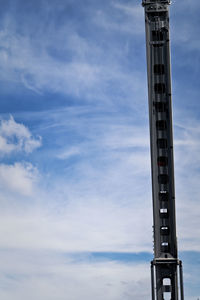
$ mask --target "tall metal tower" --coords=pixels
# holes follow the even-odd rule
[[[154,235],[154,258],[151,264],[152,299],[162,300],[165,299],[178,300],[180,294],[180,299],[184,300],[183,287],[182,264],[178,258],[177,249],[176,227],[175,206],[174,173],[173,146],[172,119],[171,96],[171,81],[170,58],[169,29],[169,0],[142,0],[145,11],[146,41],[147,64],[148,82],[149,114],[150,126],[151,161],[152,177],[153,213],[153,217],[154,223],[153,227]],[[180,281],[180,290],[178,286],[178,276]]]

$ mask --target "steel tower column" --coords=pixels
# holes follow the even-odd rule
[[[171,78],[170,55],[169,32],[169,0],[143,0],[142,4],[145,10],[146,42],[147,63],[148,83],[149,115],[150,127],[151,160],[152,178],[153,214],[154,242],[154,259],[151,266],[152,282],[152,299],[162,300],[165,299],[178,300],[179,296],[178,281],[178,266],[180,266],[180,292],[180,297],[183,300],[182,263],[178,260],[177,249],[175,203],[174,172],[173,147],[172,118],[171,95]]]

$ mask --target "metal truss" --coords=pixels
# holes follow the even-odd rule
[[[176,227],[175,202],[174,173],[173,143],[172,120],[171,87],[170,45],[169,32],[169,7],[170,1],[166,0],[143,0],[142,4],[145,10],[146,40],[147,67],[148,81],[149,116],[150,130],[151,158],[152,180],[153,214],[154,226],[153,224],[154,240],[154,259],[151,264],[152,292],[152,300],[158,300],[169,299],[173,300],[184,299],[183,288],[182,263],[178,258],[177,248]],[[180,290],[178,286],[178,270],[179,268]]]

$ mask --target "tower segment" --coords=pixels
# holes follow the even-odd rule
[[[171,78],[170,55],[169,24],[169,0],[143,0],[142,4],[145,10],[146,44],[147,63],[148,85],[149,112],[150,132],[151,158],[152,182],[153,212],[154,250],[154,258],[151,263],[152,277],[152,299],[162,300],[165,299],[178,300],[180,294],[181,300],[183,300],[183,292],[182,265],[178,258],[177,249],[176,226],[175,203],[174,172],[173,145],[172,118],[171,95]],[[180,280],[180,293],[178,286],[178,276]]]

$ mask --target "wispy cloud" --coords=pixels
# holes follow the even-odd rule
[[[17,20],[11,19],[6,19],[4,26],[0,33],[1,43],[0,57],[1,75],[2,79],[20,83],[37,93],[43,93],[46,91],[63,93],[66,95],[71,95],[79,98],[92,100],[97,99],[105,99],[112,101],[113,98],[128,97],[136,92],[142,84],[142,75],[139,68],[130,69],[124,55],[124,51],[131,51],[130,46],[123,46],[122,49],[117,46],[107,45],[107,51],[105,52],[105,45],[100,43],[100,41],[89,36],[85,37],[80,34],[75,26],[68,26],[67,21],[57,30],[53,21],[49,23],[48,29],[44,29],[45,35],[39,31],[34,37],[30,37],[24,29],[24,32],[17,31],[18,25]],[[90,26],[95,27],[102,21],[102,17],[90,20]],[[131,26],[122,24],[127,20],[124,16],[120,26]],[[115,10],[121,9],[121,5],[114,4]],[[53,8],[48,8],[50,9],[53,15]],[[113,44],[118,42],[113,39]],[[41,19],[41,25],[43,28],[43,23]],[[116,19],[115,25],[118,26]],[[134,7],[131,11],[135,11]]]
[[[61,151],[61,153],[60,153],[56,156],[60,159],[67,159],[73,157],[71,156],[75,156],[81,154],[81,150],[77,147],[68,147],[70,148]]]
[[[144,19],[143,15],[143,11],[140,6],[136,5],[132,5],[124,3],[120,3],[119,1],[111,2],[111,7],[108,11],[102,10],[100,12],[100,10],[96,12],[94,17],[94,21],[97,26],[101,26],[107,32],[111,31],[115,31],[119,33],[117,34],[122,34],[122,33],[126,34],[140,36],[138,35],[144,34],[144,28],[143,23]],[[110,14],[111,12],[112,10],[112,15]]]

